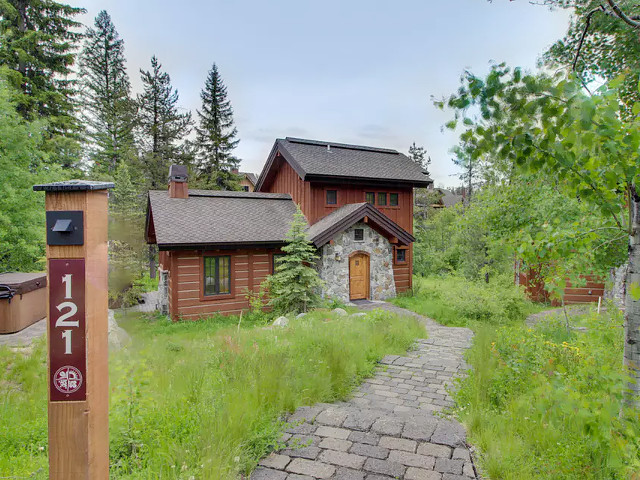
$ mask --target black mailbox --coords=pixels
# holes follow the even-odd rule
[[[84,241],[83,220],[83,211],[46,211],[47,237],[47,244],[56,246],[63,245],[83,245]]]

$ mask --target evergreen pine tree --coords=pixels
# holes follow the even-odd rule
[[[227,89],[214,63],[208,74],[205,86],[201,93],[202,109],[197,111],[199,119],[199,127],[196,128],[198,153],[197,160],[199,175],[203,183],[210,187],[231,190],[238,188],[239,177],[232,172],[239,167],[239,159],[233,156],[232,152],[239,142],[236,138],[238,130],[234,127],[232,106],[227,97]]]
[[[44,146],[53,161],[67,167],[76,165],[80,158],[79,135],[80,128],[75,115],[75,98],[77,91],[75,82],[68,78],[75,60],[80,34],[73,30],[81,24],[72,19],[86,10],[50,0],[8,0],[0,2],[0,67],[11,85],[21,94],[16,95],[17,110],[28,122],[42,118],[47,119],[47,128],[43,132]]]
[[[151,59],[151,71],[140,70],[143,87],[143,92],[138,95],[138,126],[141,155],[146,175],[152,189],[165,186],[170,164],[177,162],[186,150],[183,144],[185,137],[190,133],[192,122],[190,112],[180,113],[177,106],[178,98],[178,92],[172,87],[169,74],[161,70],[162,66],[154,55]]]
[[[292,313],[305,312],[319,303],[319,296],[318,291],[323,283],[316,270],[308,265],[313,265],[317,257],[314,246],[308,241],[307,230],[308,224],[298,205],[297,210],[286,238],[288,243],[281,249],[285,254],[278,262],[275,268],[275,273],[267,279],[270,299],[269,303],[275,311],[283,313]]]
[[[90,141],[88,156],[93,163],[94,173],[109,172],[112,176],[121,160],[133,158],[133,131],[135,112],[135,106],[130,97],[130,85],[125,66],[124,43],[120,38],[107,12],[102,10],[95,19],[95,28],[88,28],[80,62],[80,70],[83,93],[84,120],[87,127]]]
[[[414,141],[409,148],[409,157],[422,168],[422,170],[426,175],[430,175],[428,170],[431,163],[431,158],[426,153],[426,149],[423,147],[418,147]]]
[[[427,218],[431,209],[431,205],[434,203],[433,198],[433,190],[425,188],[416,188],[414,191],[414,216],[415,220]],[[409,158],[410,158],[421,167],[422,171],[427,175],[429,175],[428,169],[431,163],[431,158],[426,153],[426,149],[423,147],[418,147],[414,141],[409,148]]]

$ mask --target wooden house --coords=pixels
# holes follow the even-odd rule
[[[263,280],[272,273],[298,203],[309,224],[308,237],[318,250],[317,270],[325,283],[323,295],[347,302],[362,299],[382,300],[412,288],[413,188],[428,186],[431,182],[416,163],[394,150],[290,138],[277,139],[253,192],[238,192],[189,190],[184,166],[171,167],[169,191],[150,191],[146,231],[147,242],[159,245],[160,267],[168,281],[168,311],[173,319],[194,319],[216,313],[237,313],[249,307],[245,294],[247,290],[256,291]]]
[[[252,192],[255,190],[255,186],[257,182],[257,175],[253,173],[249,172],[241,172],[237,171],[233,172],[240,176],[241,180],[240,181],[240,186],[242,191],[248,192]]]

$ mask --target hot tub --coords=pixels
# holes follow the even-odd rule
[[[47,304],[46,273],[10,273],[0,274],[0,334],[14,333],[23,329],[45,317]]]

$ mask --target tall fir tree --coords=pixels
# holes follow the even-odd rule
[[[118,163],[134,158],[133,128],[135,121],[135,103],[130,97],[130,84],[125,65],[124,44],[107,12],[102,10],[95,19],[94,28],[87,28],[85,42],[80,61],[80,72],[82,84],[83,118],[87,128],[89,141],[87,158],[92,162],[93,173],[100,174],[106,173],[114,175]]]
[[[206,186],[219,189],[230,190],[238,189],[239,177],[232,172],[239,167],[239,159],[233,156],[232,152],[239,142],[236,138],[237,130],[234,125],[232,106],[227,97],[227,89],[214,63],[208,74],[204,88],[201,93],[202,105],[202,110],[198,110],[199,125],[196,129],[197,133],[197,165],[200,179]]]
[[[17,111],[28,121],[44,118],[48,122],[43,133],[44,147],[53,161],[67,167],[75,166],[80,160],[79,132],[80,128],[76,116],[76,84],[69,76],[75,61],[81,35],[75,29],[82,25],[73,18],[86,10],[50,0],[5,0],[0,3],[0,69],[9,82],[16,90]]]
[[[431,209],[431,206],[434,202],[433,190],[425,188],[416,188],[414,192],[414,219],[426,219]],[[430,175],[428,170],[431,163],[431,158],[428,156],[425,148],[421,146],[417,146],[415,142],[413,142],[408,151],[409,156],[414,162],[420,166],[423,172],[427,175]]]
[[[178,92],[172,87],[169,74],[162,71],[162,66],[154,55],[151,59],[151,71],[140,70],[143,87],[143,92],[137,97],[138,113],[138,136],[143,167],[150,187],[154,189],[165,186],[170,163],[178,162],[188,150],[188,145],[184,145],[184,140],[191,130],[192,120],[190,112],[180,112],[178,106]]]
[[[426,149],[421,146],[417,146],[415,142],[413,142],[409,149],[408,153],[410,158],[422,168],[423,172],[427,175],[430,175],[428,170],[431,163],[431,157],[427,155]]]
[[[266,282],[270,298],[269,303],[277,313],[294,313],[305,312],[318,304],[320,300],[319,291],[323,284],[317,271],[312,267],[317,257],[315,248],[308,238],[307,234],[308,222],[298,206],[286,238],[288,244],[281,248],[285,255],[278,260],[274,274],[267,278]]]

